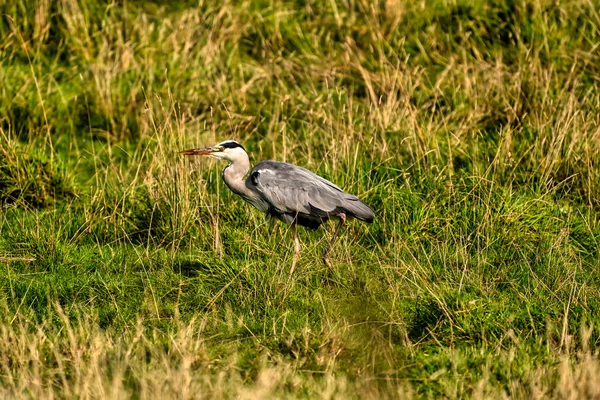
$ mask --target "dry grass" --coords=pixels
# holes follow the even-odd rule
[[[15,315],[12,321],[4,320],[0,326],[2,366],[1,393],[4,398],[76,398],[115,399],[135,397],[146,398],[241,398],[248,399],[287,398],[344,398],[419,397],[420,380],[385,378],[365,375],[351,378],[335,372],[336,352],[324,351],[319,354],[327,368],[323,371],[309,371],[302,367],[303,359],[291,361],[264,348],[252,380],[248,380],[235,350],[241,343],[230,342],[225,357],[216,358],[205,331],[209,320],[193,320],[187,323],[178,322],[170,334],[145,328],[141,321],[121,335],[114,335],[98,327],[94,318],[82,317],[73,320],[66,316],[59,306],[55,306],[60,319],[55,323],[34,324],[22,315]],[[600,393],[597,383],[600,376],[599,355],[590,351],[587,344],[591,330],[585,330],[583,349],[574,355],[564,353],[552,360],[552,365],[529,370],[523,378],[510,381],[505,387],[498,387],[494,372],[495,364],[512,364],[520,350],[514,345],[496,351],[485,360],[478,372],[481,376],[471,390],[461,380],[461,371],[470,366],[469,353],[457,350],[448,350],[449,367],[432,373],[427,380],[440,386],[440,395],[455,398],[471,393],[473,398],[547,398],[566,399],[597,398]]]
[[[593,4],[586,1],[554,1],[298,2],[101,3],[76,0],[0,1],[0,266],[2,397],[94,398],[365,397],[597,398],[600,293],[599,255],[600,153],[599,20]],[[333,252],[334,265],[326,269],[318,259],[330,233],[301,231],[304,253],[292,280],[288,279],[292,245],[285,225],[269,231],[261,216],[226,190],[215,162],[177,157],[177,150],[227,139],[241,140],[255,161],[272,158],[297,163],[322,175],[362,198],[378,212],[373,225],[350,223]]]

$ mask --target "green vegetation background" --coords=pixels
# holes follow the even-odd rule
[[[597,395],[600,318],[599,207],[600,195],[600,16],[595,1],[563,1],[296,1],[100,2],[77,0],[0,1],[0,286],[2,333],[13,339],[4,345],[2,384],[15,396],[53,392],[87,396],[71,350],[86,345],[88,334],[114,344],[110,351],[97,349],[102,365],[96,384],[118,378],[124,394],[147,388],[146,372],[180,367],[175,336],[187,331],[189,343],[203,343],[202,350],[190,350],[189,382],[200,386],[189,397],[215,396],[214,377],[234,377],[221,395],[229,398],[245,388],[265,388],[265,396],[383,396],[474,397],[529,396]],[[370,204],[378,216],[372,225],[350,222],[332,253],[332,265],[326,268],[319,258],[334,227],[300,233],[304,249],[294,276],[288,277],[293,243],[286,225],[271,231],[260,213],[231,194],[220,180],[222,166],[213,161],[183,159],[176,151],[231,138],[242,141],[254,162],[269,158],[293,162],[319,173]],[[14,349],[40,326],[46,327],[36,348],[43,357],[21,364]],[[143,332],[147,357],[126,361],[115,376],[112,353],[137,346],[136,332]],[[15,383],[38,374],[42,392],[31,392]],[[135,370],[163,356],[167,364]],[[184,385],[163,387],[165,395],[177,393]],[[268,386],[261,371],[276,371]],[[92,365],[83,351],[82,365]]]

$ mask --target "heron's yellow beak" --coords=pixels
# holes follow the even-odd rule
[[[179,154],[186,155],[210,155],[214,153],[222,151],[219,147],[207,147],[205,148],[199,148],[180,151]]]

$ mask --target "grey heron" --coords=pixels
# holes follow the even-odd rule
[[[180,151],[181,155],[202,155],[229,162],[222,172],[223,181],[231,191],[264,213],[267,221],[274,217],[287,224],[291,224],[294,242],[294,256],[290,274],[293,270],[300,252],[300,244],[297,234],[297,225],[315,229],[331,218],[337,218],[339,222],[323,258],[326,263],[328,257],[342,226],[348,217],[371,223],[375,216],[373,210],[353,195],[346,193],[336,185],[306,169],[289,163],[269,160],[257,163],[245,180],[244,178],[250,169],[250,162],[248,154],[242,145],[232,140],[228,140],[214,146]]]

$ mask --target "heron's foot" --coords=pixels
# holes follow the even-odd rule
[[[292,227],[292,231],[294,243],[294,249],[292,265],[290,269],[290,278],[291,278],[301,251],[301,245],[297,235],[297,228],[295,224],[293,224]]]
[[[299,259],[300,251],[295,249],[293,256],[292,265],[290,269],[290,276],[292,275],[298,260]]]
[[[294,256],[290,270],[289,275],[289,279],[292,276],[296,266],[297,262],[297,258],[294,254]]]
[[[330,252],[332,251],[334,244],[339,233],[340,229],[346,220],[346,215],[342,213],[338,215],[337,215],[339,219],[339,222],[334,234],[323,256],[323,260],[326,266],[329,266],[328,260]]]

